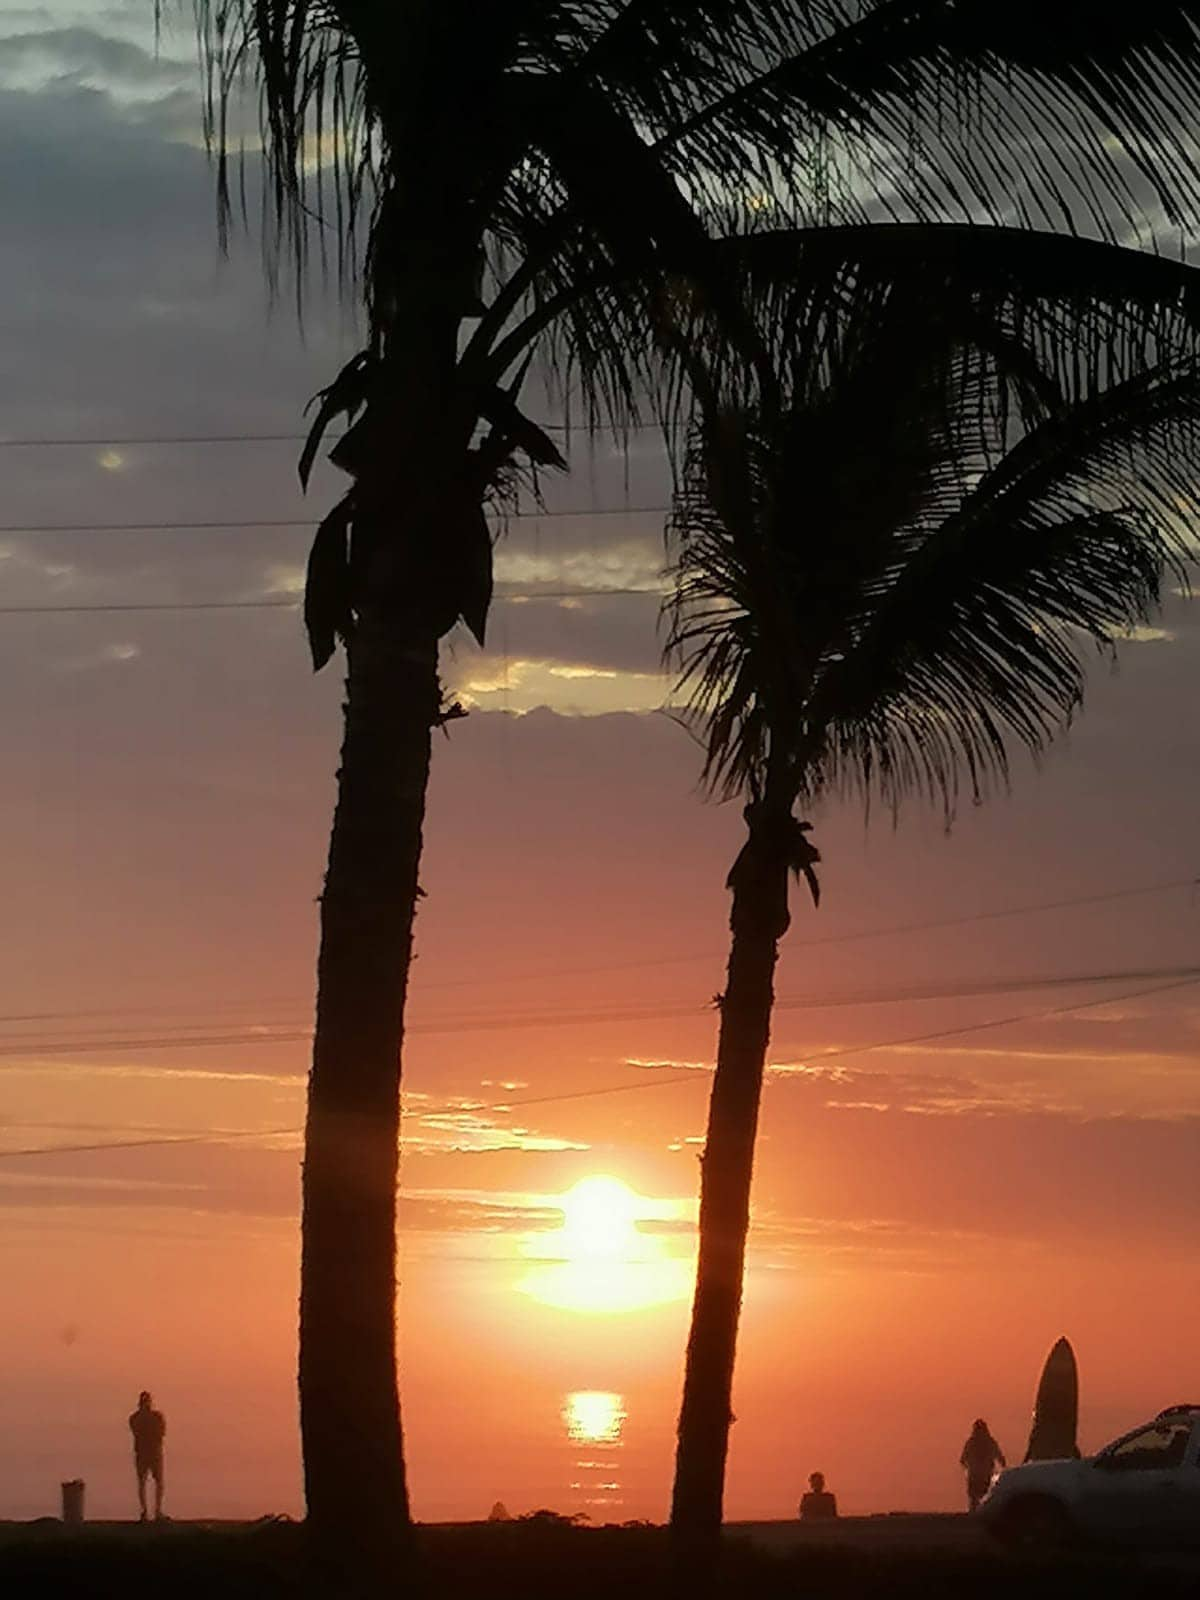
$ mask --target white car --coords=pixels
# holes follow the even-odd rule
[[[1076,1460],[1030,1462],[999,1473],[977,1514],[989,1531],[1007,1543],[1044,1546],[1078,1538],[1170,1546],[1200,1546],[1200,1405],[1179,1405],[1164,1410],[1154,1420],[1112,1442],[1094,1456]]]

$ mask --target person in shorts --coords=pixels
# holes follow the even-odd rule
[[[129,1416],[129,1426],[133,1439],[134,1459],[141,1521],[149,1520],[146,1489],[147,1478],[153,1479],[155,1494],[154,1520],[161,1520],[163,1513],[164,1472],[163,1467],[165,1428],[165,1419],[162,1413],[154,1408],[151,1394],[144,1390],[139,1397],[137,1409]]]

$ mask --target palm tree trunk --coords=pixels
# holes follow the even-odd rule
[[[736,1340],[741,1304],[755,1142],[764,1069],[769,1040],[777,946],[788,925],[788,862],[775,843],[780,831],[750,819],[750,836],[730,875],[732,938],[725,991],[721,1000],[719,1044],[702,1165],[697,1273],[678,1434],[671,1528],[682,1544],[694,1550],[715,1545],[721,1525]]]
[[[433,723],[438,715],[437,640],[370,616],[361,618],[350,641],[341,770],[321,912],[316,1031],[309,1089],[304,1168],[299,1363],[300,1412],[309,1527],[321,1552],[378,1569],[394,1565],[408,1541],[409,1517],[396,1367],[396,1191],[400,1121],[400,1058]]]

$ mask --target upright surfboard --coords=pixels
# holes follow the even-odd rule
[[[1059,1339],[1050,1352],[1045,1364],[1037,1391],[1032,1428],[1025,1460],[1030,1461],[1078,1458],[1077,1434],[1078,1418],[1078,1371],[1073,1349],[1065,1337]]]

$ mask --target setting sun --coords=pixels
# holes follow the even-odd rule
[[[637,1194],[621,1180],[605,1175],[596,1175],[580,1181],[562,1197],[564,1220],[561,1239],[565,1250],[572,1261],[626,1259],[636,1252],[641,1241],[636,1224],[639,1213]]]
[[[588,1176],[550,1202],[562,1209],[562,1228],[526,1238],[523,1253],[538,1262],[518,1284],[519,1290],[546,1305],[580,1313],[620,1313],[638,1311],[686,1298],[693,1274],[690,1259],[671,1252],[663,1238],[646,1230],[641,1224],[677,1220],[680,1210],[675,1202],[656,1202],[639,1195],[621,1180],[605,1173]]]

